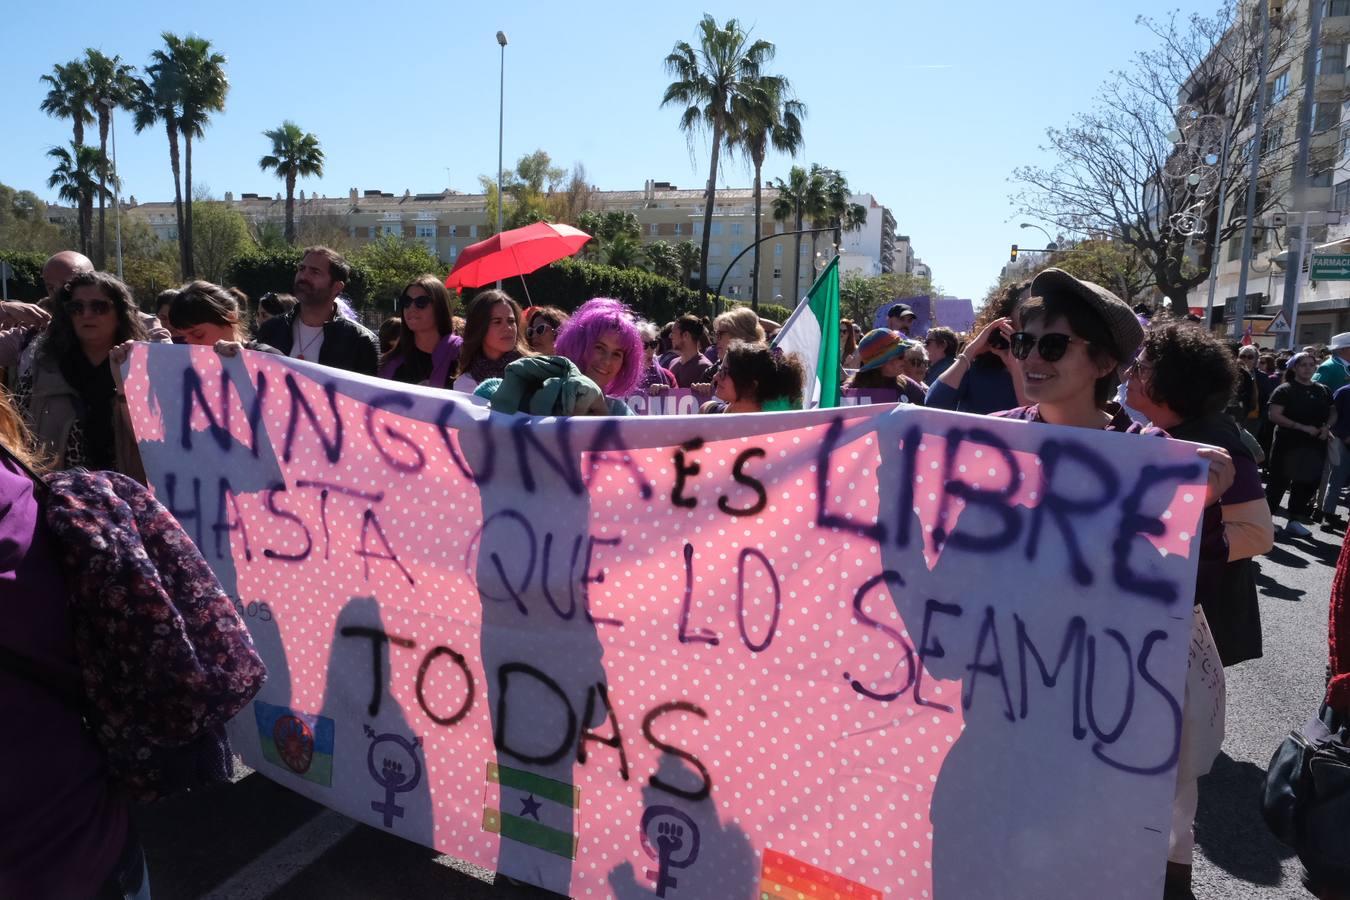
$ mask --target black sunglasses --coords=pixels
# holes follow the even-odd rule
[[[659,340],[653,340],[651,341],[644,341],[644,348],[649,349],[657,348],[659,345]]]
[[[415,306],[418,310],[423,310],[429,307],[433,301],[431,297],[426,295],[415,297],[411,297],[404,293],[398,300],[398,308],[402,311],[410,306]]]
[[[1056,362],[1064,357],[1070,344],[1076,342],[1088,343],[1064,333],[1047,333],[1039,336],[1026,332],[1015,332],[1010,337],[1012,355],[1019,360],[1026,360],[1034,347],[1043,361]]]
[[[96,299],[85,302],[72,300],[65,303],[64,308],[67,314],[73,318],[84,312],[99,316],[105,315],[113,311],[114,307],[113,303],[105,299]]]

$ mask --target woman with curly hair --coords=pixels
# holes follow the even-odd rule
[[[977,335],[963,351],[953,357],[952,362],[930,386],[925,405],[936,408],[982,414],[986,414],[1022,405],[1011,371],[1007,334],[1011,333],[1011,317],[1030,285],[1027,281],[1009,287],[991,297],[979,314],[972,329]]]
[[[464,341],[453,333],[452,312],[453,298],[441,279],[434,275],[426,274],[411,280],[402,291],[398,305],[401,322],[399,333],[393,347],[381,357],[379,372],[380,377],[408,384],[417,384],[440,388],[450,387]]]
[[[733,341],[728,347],[720,365],[713,377],[714,396],[725,405],[722,412],[735,413],[801,409],[805,379],[804,370],[796,354],[783,355],[764,344]]]
[[[644,366],[643,341],[632,313],[621,301],[608,298],[594,298],[581,305],[559,331],[555,344],[556,354],[570,359],[586,377],[592,380],[606,396],[612,415],[630,415],[631,411],[622,399],[632,393],[642,379]]]
[[[127,341],[149,339],[127,285],[112,275],[100,272],[79,272],[62,287],[52,308],[52,320],[37,346],[32,370],[18,388],[23,413],[43,454],[54,461],[56,468],[112,469],[144,481],[143,469],[125,407],[120,401],[109,358],[114,348]]]
[[[452,386],[454,390],[472,394],[478,385],[489,378],[501,378],[508,364],[531,353],[523,341],[520,307],[510,295],[500,290],[491,289],[479,292],[470,303],[466,315],[463,343],[458,363],[457,374]]]
[[[1220,535],[1227,551],[1225,558],[1201,554],[1197,576],[1195,602],[1203,609],[1222,667],[1262,656],[1262,640],[1254,557],[1272,549],[1275,530],[1255,459],[1242,439],[1237,425],[1226,411],[1238,379],[1237,365],[1227,344],[1200,327],[1186,322],[1155,326],[1145,334],[1141,352],[1127,370],[1126,403],[1173,438],[1220,447],[1233,459],[1234,479],[1216,503],[1205,508],[1201,534]],[[1193,847],[1193,823],[1198,797],[1197,777],[1207,771],[1219,746],[1199,752],[1188,727],[1184,726],[1167,879],[1171,895],[1187,896]],[[1217,740],[1221,741],[1225,696],[1222,678],[1216,677],[1214,703],[1204,705],[1217,709]]]

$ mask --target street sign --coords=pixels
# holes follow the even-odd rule
[[[1350,254],[1313,254],[1310,278],[1315,281],[1340,280],[1350,280]]]
[[[1281,309],[1270,322],[1265,330],[1265,334],[1287,334],[1291,331],[1290,324],[1284,310]]]

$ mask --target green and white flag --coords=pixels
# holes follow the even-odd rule
[[[577,843],[575,832],[576,818],[579,807],[580,789],[570,784],[511,767],[489,762],[487,766],[487,781],[483,825],[484,830],[562,857],[575,859]]]
[[[837,255],[826,267],[775,337],[773,346],[787,353],[796,353],[805,369],[804,408],[839,406],[839,379],[840,299],[838,261]]]

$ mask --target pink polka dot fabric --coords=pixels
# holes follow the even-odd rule
[[[1035,560],[1025,526],[1014,545],[977,557],[953,535],[997,533],[998,520],[948,489],[951,482],[1002,494],[1026,522],[1045,495],[1038,447],[1059,429],[892,407],[742,416],[576,420],[565,423],[490,414],[457,395],[394,385],[254,353],[226,363],[204,348],[136,348],[126,372],[127,396],[155,489],[223,476],[250,489],[230,492],[226,531],[217,530],[216,494],[203,503],[206,543],[219,539],[234,569],[240,603],[267,603],[271,620],[247,619],[275,676],[260,700],[333,719],[336,735],[331,789],[264,762],[250,714],[232,725],[237,750],[264,774],[352,816],[491,869],[510,857],[518,875],[574,897],[652,896],[663,873],[679,880],[668,897],[760,897],[764,855],[886,897],[953,896],[935,887],[935,803],[946,762],[973,716],[999,721],[972,731],[1050,748],[1066,771],[1106,771],[1087,740],[1073,736],[1068,713],[1044,711],[1069,690],[1033,687],[1031,715],[1020,715],[1016,684],[1009,689],[1007,723],[998,681],[917,661],[927,624],[901,594],[969,603],[960,623],[977,626],[976,601],[999,609],[1005,684],[1017,662],[1011,614],[1089,616],[1088,629],[1110,625],[1115,603],[1136,627],[1160,631],[1151,671],[1179,699],[1191,620],[1177,621],[1164,604],[1121,599],[1107,559],[1121,516],[1118,504],[1072,521],[1094,583],[1072,590],[1062,527],[1046,515]],[[508,790],[484,778],[493,763],[577,788],[579,801],[558,827],[573,832],[575,859],[484,827],[485,811],[505,802]],[[1190,480],[1162,485],[1145,498],[1163,533],[1135,536],[1127,565],[1175,581],[1187,599],[1204,490],[1203,468]],[[1102,774],[1103,803],[1130,807],[1119,830],[1094,824],[1106,847],[1133,841],[1162,877],[1172,769],[1148,776]],[[388,800],[373,733],[417,737],[418,790],[388,795],[406,811],[388,824],[372,806]],[[1083,439],[1131,483],[1144,447],[1153,459],[1184,460],[1192,451],[1159,439],[1089,434]],[[1107,749],[1143,759],[1169,738],[1133,724]],[[1098,719],[1116,721],[1124,698],[1119,667],[1097,677]],[[968,440],[949,452],[950,428],[978,423],[1007,442],[1017,473],[993,447]],[[535,764],[502,751],[502,739],[514,749],[567,744],[561,759]],[[988,662],[992,645],[972,654],[945,630],[946,662]],[[1121,896],[1152,888],[1150,872],[1122,873]],[[195,370],[205,402],[184,402],[187,368]],[[1167,705],[1153,697],[1140,718],[1166,724]],[[546,673],[566,702],[522,668],[503,680],[504,664]],[[1068,816],[1051,830],[1065,836],[1089,826]],[[341,632],[379,625],[387,642]],[[1099,670],[1112,643],[1094,631]],[[1144,631],[1121,628],[1135,655]],[[912,525],[910,548],[899,546],[904,521]],[[375,680],[374,642],[387,673]],[[259,438],[249,418],[259,392]],[[182,449],[184,408],[193,451]],[[899,507],[904,483],[913,489],[909,509]],[[600,741],[618,734],[624,752]]]

